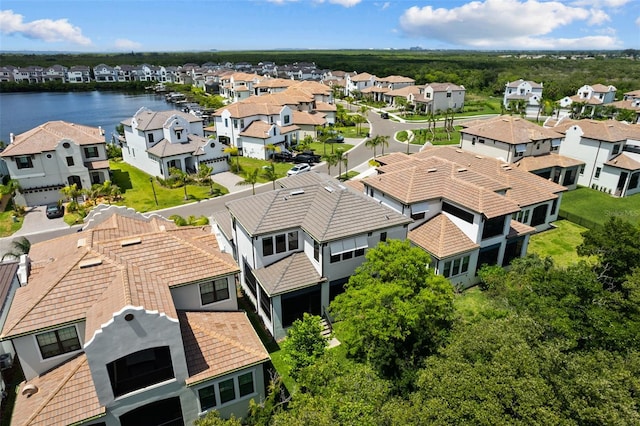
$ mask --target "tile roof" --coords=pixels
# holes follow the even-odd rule
[[[480,247],[468,237],[443,213],[439,213],[428,221],[409,231],[408,237],[411,242],[427,251],[439,259],[442,259],[474,250]]]
[[[319,242],[327,242],[366,232],[410,223],[411,220],[379,204],[370,198],[349,189],[335,180],[325,183],[314,183],[302,186],[277,189],[270,192],[228,202],[226,205],[231,214],[250,235],[261,235],[288,229],[301,228]],[[281,179],[281,185],[287,185],[286,181],[291,178]]]
[[[260,120],[254,120],[242,131],[240,132],[240,136],[250,137],[254,138],[265,139],[271,137],[270,131],[272,126],[275,124],[270,124],[264,121]]]
[[[291,79],[277,78],[268,78],[261,81],[253,86],[255,88],[286,88],[291,86],[297,82]]]
[[[87,168],[89,170],[94,170],[107,169],[110,167],[109,160],[101,160],[97,161],[93,161],[85,162],[84,164]]]
[[[159,140],[153,147],[146,149],[148,153],[160,158],[164,158],[177,155],[185,154],[200,155],[205,152],[201,149],[208,143],[208,139],[192,134],[187,134],[188,142],[184,143],[176,142],[177,143],[172,143],[166,139]]]
[[[85,354],[80,354],[52,370],[27,382],[22,382],[19,387],[11,421],[13,426],[35,426],[66,425],[80,423],[85,420],[105,415],[105,408],[100,405]],[[37,392],[29,397],[22,394],[23,389],[27,384],[37,386]]]
[[[179,311],[178,316],[182,334],[189,377],[186,381],[186,385],[191,385],[269,360],[269,354],[260,340],[247,317],[246,312],[191,312]]]
[[[638,112],[640,112],[640,104],[638,104],[637,100],[636,100],[629,98],[630,99],[613,102],[609,105],[616,107],[617,108],[630,110]],[[640,94],[635,96],[640,97]]]
[[[507,238],[512,238],[533,233],[537,230],[535,228],[512,219],[510,222],[510,229],[507,235]]]
[[[350,80],[356,82],[366,81],[370,80],[374,76],[366,72],[363,72],[358,74],[350,76]]]
[[[492,139],[514,145],[524,143],[541,140],[552,139],[559,139],[563,136],[554,130],[540,126],[520,117],[508,116],[506,115],[486,120],[481,120],[476,124],[461,130],[462,133],[484,138]]]
[[[260,96],[247,98],[253,100],[250,102],[243,101],[241,102],[237,102],[221,108],[215,111],[212,115],[215,116],[220,116],[224,110],[229,111],[231,118],[243,118],[258,115],[278,115],[282,110],[284,104],[274,104],[267,102],[266,98],[272,95],[264,95]],[[264,99],[264,100],[260,102],[255,101],[252,99]]]
[[[528,83],[530,84],[532,88],[543,88],[542,83],[537,83],[533,81],[526,81],[522,79],[511,82],[508,82],[506,86],[514,88],[519,86],[520,84],[524,83]]]
[[[640,154],[636,153],[628,152],[622,152],[617,156],[606,162],[605,164],[612,167],[616,167],[622,169],[634,171],[636,170],[640,170]]]
[[[409,85],[411,86],[407,86],[386,92],[385,95],[388,96],[401,96],[405,97],[411,94],[416,95],[416,96],[420,94],[420,91],[425,87],[423,86]]]
[[[598,83],[590,86],[593,90],[595,92],[603,92],[616,91],[615,87],[611,86],[609,86],[602,84]]]
[[[254,270],[254,275],[264,289],[270,297],[280,294],[306,287],[315,285],[326,280],[326,278],[322,278],[305,253],[297,252],[264,268]]]
[[[433,82],[435,83],[429,83],[424,87],[432,87],[434,92],[461,91],[465,90],[464,86],[458,85],[452,83],[446,82],[439,83]]]
[[[134,119],[137,123],[137,129],[145,131],[148,130],[161,129],[170,118],[176,116],[182,117],[189,123],[200,122],[204,119],[195,116],[195,115],[176,110],[160,111],[152,111],[146,107],[142,107],[135,113],[133,117],[122,121],[121,123],[127,126],[131,126]]]
[[[85,145],[106,144],[103,131],[99,128],[61,121],[50,121],[23,133],[15,136],[13,143],[10,143],[0,154],[1,157],[41,153],[47,151],[53,151],[64,139],[80,146]]]
[[[549,154],[537,156],[528,156],[522,158],[514,164],[517,167],[530,172],[547,168],[556,167],[566,168],[585,164],[584,162],[576,159],[554,153],[549,153]]]
[[[298,111],[293,111],[292,122],[297,125],[305,125],[322,126],[327,123],[326,116],[324,113],[313,113]]]
[[[227,240],[232,241],[233,239],[232,226],[231,217],[228,210],[227,209],[216,211],[212,213],[212,219],[217,225],[220,230]]]
[[[582,137],[605,142],[612,142],[612,143],[624,141],[631,139],[640,140],[640,124],[631,124],[615,120],[610,120],[598,121],[589,119],[577,120],[566,119],[562,121],[553,129],[564,134],[571,128],[575,126],[579,127],[582,132]]]
[[[85,337],[88,341],[95,331],[117,311],[127,304],[166,313],[170,317],[177,317],[170,293],[171,287],[212,277],[234,274],[239,269],[230,255],[219,251],[216,240],[209,227],[178,227],[172,222],[157,216],[129,215],[121,214],[122,209],[110,207],[95,215],[82,232],[34,244],[29,255],[32,267],[28,285],[18,289],[2,332],[2,337],[18,336],[61,324],[86,321]]]
[[[384,83],[410,83],[415,82],[415,80],[411,78],[403,76],[395,75],[390,75],[386,77],[377,77],[376,80],[377,81]]]

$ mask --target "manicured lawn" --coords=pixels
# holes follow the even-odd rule
[[[460,294],[456,294],[454,301],[454,305],[458,320],[465,322],[472,322],[476,320],[489,317],[498,318],[506,315],[507,311],[506,309],[498,306],[495,300],[488,297],[478,286],[467,289]]]
[[[0,237],[5,237],[10,236],[21,228],[24,218],[22,217],[18,217],[14,220],[13,218],[14,214],[13,209],[7,206],[6,211],[0,213]]]
[[[187,185],[187,200],[184,199],[185,194],[184,187],[176,188],[167,188],[163,187],[155,179],[153,182],[153,188],[150,180],[150,176],[138,169],[124,162],[118,162],[110,161],[110,167],[113,173],[113,183],[121,188],[123,199],[113,204],[119,205],[125,205],[134,209],[139,212],[144,212],[171,207],[211,198],[209,185],[204,186],[192,185]],[[214,183],[214,188],[218,190],[220,195],[228,193],[228,189]],[[154,188],[158,203],[155,203],[153,192]]]
[[[567,266],[582,260],[590,260],[589,258],[579,257],[576,252],[577,246],[581,244],[583,239],[581,234],[588,229],[567,220],[554,221],[555,228],[531,236],[528,248],[528,253],[535,254],[543,258],[547,257],[551,257],[556,265],[561,266]]]
[[[640,194],[636,194],[628,197],[620,198],[616,198],[599,191],[584,187],[579,187],[577,190],[564,192],[561,205],[561,216],[566,217],[562,214],[565,212],[569,214],[568,219],[576,223],[588,226],[589,222],[581,222],[581,219],[593,222],[600,225],[606,223],[610,216],[616,216],[628,221],[635,223],[640,222]]]

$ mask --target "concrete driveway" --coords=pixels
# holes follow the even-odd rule
[[[16,232],[13,236],[14,237],[49,231],[59,229],[70,228],[64,221],[63,218],[50,219],[46,217],[46,206],[37,206],[28,208],[24,220],[23,225],[20,230]]]

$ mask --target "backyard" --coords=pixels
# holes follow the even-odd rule
[[[576,247],[582,243],[582,233],[588,230],[588,229],[566,220],[559,220],[553,223],[554,228],[532,235],[529,242],[528,251],[529,254],[536,254],[542,258],[551,257],[556,265],[565,267],[583,260],[590,261],[589,258],[577,256]]]
[[[622,198],[617,198],[599,191],[584,187],[580,187],[575,190],[566,192],[563,195],[560,211],[560,216],[573,222],[586,227],[590,227],[602,225],[612,216],[616,216],[622,219],[635,223],[640,222],[640,194],[637,194]]]

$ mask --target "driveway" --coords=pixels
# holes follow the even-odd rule
[[[46,206],[39,206],[28,208],[24,220],[23,225],[20,230],[16,232],[13,236],[14,237],[49,231],[57,229],[69,228],[62,218],[48,219],[45,214]]]

